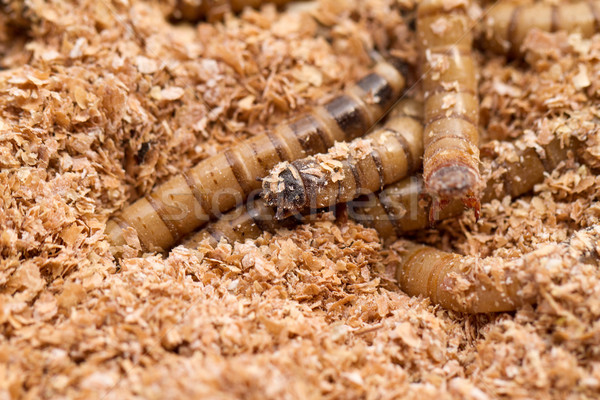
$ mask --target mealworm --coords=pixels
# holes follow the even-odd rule
[[[197,21],[203,19],[210,21],[214,21],[222,19],[227,12],[232,12],[236,13],[241,11],[246,7],[258,8],[265,3],[273,3],[279,6],[284,5],[292,0],[177,0],[171,15],[177,19],[181,19],[189,21]]]
[[[353,218],[364,225],[376,229],[382,237],[387,238],[401,235],[405,233],[427,228],[430,223],[432,213],[436,214],[433,219],[438,220],[446,219],[462,214],[463,206],[461,199],[452,199],[442,210],[436,209],[434,202],[428,201],[425,197],[426,190],[422,180],[412,177],[389,186],[382,190],[377,197],[363,197],[348,205],[348,209],[353,213]],[[516,161],[504,161],[500,163],[493,162],[491,167],[492,173],[487,180],[481,200],[485,203],[508,196],[515,198],[531,191],[536,184],[543,182],[545,172],[554,170],[561,162],[569,158],[569,153],[577,151],[581,144],[578,140],[571,138],[567,141],[556,139],[539,149],[527,148],[517,153]]]
[[[290,161],[325,151],[337,141],[350,140],[365,133],[388,110],[398,97],[405,84],[404,77],[391,65],[381,61],[375,66],[374,70],[344,92],[324,104],[278,127],[274,130],[245,140],[218,154],[202,161],[187,172],[175,176],[154,190],[150,195],[138,200],[124,209],[120,215],[108,221],[106,229],[107,237],[113,245],[113,250],[117,256],[127,242],[136,246],[135,238],[131,238],[132,233],[136,233],[143,251],[165,251],[177,243],[179,239],[203,225],[212,217],[219,215],[242,203],[250,193],[261,188],[260,178],[264,177],[275,164],[284,161]]]
[[[503,260],[498,258],[479,259],[475,257],[468,257],[439,250],[429,246],[419,245],[409,242],[401,242],[405,245],[398,253],[400,257],[396,270],[396,278],[399,286],[403,292],[410,296],[421,296],[428,297],[432,303],[440,305],[447,309],[468,313],[483,313],[512,311],[526,303],[532,302],[532,299],[525,298],[520,292],[522,282],[511,275],[505,275],[498,266],[502,264]],[[494,280],[482,270],[492,271],[498,275]],[[452,283],[457,281],[464,286]]]
[[[409,296],[424,296],[429,298],[431,302],[451,310],[467,313],[484,313],[512,311],[526,304],[535,302],[535,291],[527,290],[528,283],[534,281],[525,267],[540,258],[549,257],[548,249],[533,251],[517,259],[508,261],[495,257],[480,258],[455,254],[442,251],[435,248],[402,241],[394,245],[400,258],[396,270],[396,276],[400,289]],[[589,262],[598,263],[598,237],[600,229],[596,225],[583,230],[592,235],[586,238],[580,231],[567,240],[556,245],[553,255],[565,263],[569,260],[576,262]]]
[[[269,206],[277,206],[278,218],[289,212],[297,212],[307,208],[315,209],[349,201],[364,193],[374,192],[415,172],[420,167],[423,150],[422,138],[423,132],[422,122],[417,118],[422,118],[422,104],[413,100],[402,100],[393,110],[387,123],[381,128],[363,138],[359,138],[350,143],[337,143],[326,154],[319,154],[291,162],[281,163],[274,167],[269,176],[263,179],[263,196]]]
[[[346,210],[350,218],[377,231],[382,238],[393,238],[409,232],[427,228],[430,224],[430,216],[433,210],[433,203],[427,199],[422,179],[415,177],[410,177],[388,186],[376,195],[365,195],[347,204]],[[515,161],[493,162],[491,166],[492,174],[488,179],[482,197],[483,203],[508,196],[515,198],[533,190],[534,186],[544,180],[544,172],[553,170],[563,161],[568,159],[570,151],[576,154],[581,146],[580,142],[573,138],[563,140],[557,139],[538,149],[528,148],[518,152]],[[225,215],[218,221],[211,224],[204,230],[192,236],[185,246],[190,247],[196,246],[204,239],[209,238],[213,244],[224,238],[232,242],[255,238],[265,231],[274,232],[277,228],[288,227],[300,221],[307,222],[299,216],[287,217],[280,225],[275,219],[275,211],[269,207],[260,199],[254,199],[245,205]],[[462,214],[464,206],[460,199],[453,199],[441,210],[436,210],[435,220],[443,220]]]
[[[417,30],[419,42],[425,104],[425,119],[423,173],[426,189],[433,196],[441,199],[462,198],[468,206],[479,210],[479,194],[483,186],[479,170],[478,127],[479,109],[475,61],[472,52],[473,37],[467,11],[468,1],[423,0],[418,7]]]
[[[499,53],[506,53],[512,56],[520,54],[522,45],[529,31],[536,29],[547,32],[565,31],[569,33],[578,32],[584,37],[589,37],[598,31],[600,24],[600,1],[587,0],[571,3],[552,4],[544,3],[523,4],[523,2],[505,1],[496,3],[489,7],[483,23],[485,32],[484,39],[488,48]]]

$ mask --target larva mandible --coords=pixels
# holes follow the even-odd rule
[[[548,250],[544,249],[539,252],[535,250],[516,259],[507,261],[501,258],[493,257],[481,258],[450,253],[428,246],[420,245],[406,241],[394,243],[393,248],[400,257],[396,269],[396,276],[400,289],[408,295],[428,297],[432,302],[450,310],[472,314],[513,311],[521,305],[535,303],[535,290],[526,290],[528,283],[534,283],[526,267],[540,258],[548,257]],[[559,258],[563,264],[581,262],[598,264],[600,245],[600,226],[595,225],[573,234],[568,240],[555,245],[553,256]],[[511,264],[518,268],[510,268]]]
[[[349,143],[336,143],[327,153],[311,156],[291,162],[281,163],[274,167],[269,175],[263,179],[263,195],[268,205],[277,207],[278,217],[308,209],[316,209],[350,201],[361,194],[375,192],[387,185],[414,173],[420,168],[423,151],[422,137],[423,133],[422,119],[422,103],[408,99],[402,101],[394,107],[386,124],[381,128],[363,138],[359,138]]]
[[[409,232],[427,228],[430,224],[430,215],[433,211],[432,202],[426,199],[422,178],[410,177],[388,186],[376,195],[365,195],[347,204],[346,211],[351,218],[360,223],[376,230],[382,238],[393,238]],[[541,149],[540,153],[533,148],[527,148],[517,153],[516,161],[493,162],[491,167],[492,171],[504,171],[499,174],[493,173],[486,183],[482,198],[485,203],[508,196],[515,198],[533,190],[534,186],[544,180],[544,172],[553,170],[563,161],[568,159],[570,151],[576,155],[581,145],[579,141],[573,138],[566,138],[562,140],[557,138]],[[223,238],[230,241],[242,241],[255,238],[265,231],[274,232],[277,228],[288,227],[298,222],[308,222],[301,216],[291,216],[282,221],[275,221],[275,210],[267,206],[262,199],[253,199],[246,204],[227,214],[190,238],[185,245],[189,247],[197,246],[202,240],[208,238],[214,244]],[[464,208],[461,199],[453,199],[441,210],[436,210],[435,220],[444,220],[461,214]]]
[[[506,53],[514,57],[521,53],[521,48],[525,38],[531,29],[537,29],[547,32],[565,31],[570,33],[579,32],[585,37],[590,37],[600,29],[600,0],[585,0],[571,3],[566,1],[560,4],[536,3],[525,4],[515,1],[501,1],[490,6],[485,14],[483,24],[486,47],[498,53]]]
[[[177,175],[158,187],[149,195],[138,200],[124,209],[121,214],[108,221],[106,231],[114,253],[118,256],[128,242],[136,241],[129,236],[136,233],[143,251],[164,251],[171,248],[179,239],[203,225],[212,217],[219,215],[244,202],[250,193],[261,188],[259,179],[265,176],[273,166],[282,161],[290,161],[327,150],[337,141],[350,140],[367,132],[398,98],[405,84],[404,78],[396,68],[386,62],[379,62],[373,71],[333,99],[303,115],[279,126],[273,131],[249,138],[216,155],[202,161],[185,173]]]
[[[462,198],[466,205],[478,211],[480,191],[483,187],[479,170],[478,128],[479,108],[477,89],[476,67],[472,51],[473,36],[467,11],[468,1],[425,0],[419,4],[417,12],[417,32],[419,43],[425,105],[425,118],[423,172],[426,189],[434,197],[443,201],[454,198]]]
[[[278,6],[284,5],[292,0],[177,0],[172,12],[172,17],[176,19],[181,19],[194,22],[203,19],[205,19],[212,22],[223,18],[224,14],[228,12],[240,12],[246,7],[258,8],[262,5],[268,3],[272,3]]]

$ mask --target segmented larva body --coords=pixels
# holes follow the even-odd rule
[[[382,238],[390,238],[400,236],[408,232],[424,229],[430,225],[430,215],[432,211],[432,202],[427,198],[422,179],[415,177],[409,177],[387,187],[375,195],[364,195],[347,204],[346,211],[349,217],[364,225],[376,229]],[[491,171],[504,171],[500,173],[492,173],[486,184],[482,198],[482,202],[489,202],[494,199],[501,199],[506,196],[517,197],[533,190],[534,186],[544,180],[544,172],[553,170],[563,161],[569,159],[569,152],[576,152],[581,144],[574,139],[567,141],[556,139],[538,151],[533,148],[527,148],[517,153],[516,161],[493,162],[491,166]],[[276,221],[274,208],[268,207],[261,199],[255,199],[225,215],[219,220],[211,224],[204,230],[196,234],[186,243],[186,247],[193,247],[207,237],[217,242],[223,238],[233,242],[256,238],[264,231],[274,232],[277,228],[288,227],[302,220],[300,216],[294,216],[281,221]],[[461,199],[453,199],[441,210],[436,210],[435,220],[443,220],[462,214],[464,207]]]
[[[320,152],[324,152],[337,141],[350,140],[365,133],[394,103],[406,83],[401,74],[390,64],[382,62],[375,66],[374,71],[349,88],[341,95],[297,118],[283,124],[273,131],[247,139],[216,155],[202,161],[187,172],[173,177],[153,191],[150,195],[138,200],[123,210],[121,215],[112,219],[107,223],[106,234],[113,247],[113,251],[118,255],[128,241],[132,233],[137,235],[143,251],[164,251],[172,247],[184,236],[202,226],[212,217],[219,215],[244,202],[251,192],[261,188],[260,178],[266,175],[275,164],[284,161],[290,161]]]
[[[502,274],[495,280],[488,274],[483,273],[475,276],[472,283],[467,278],[472,269],[486,268],[483,264],[488,265],[487,271],[498,270],[498,266],[502,264],[504,260],[497,258],[479,259],[475,257],[467,257],[452,253],[445,252],[429,246],[419,245],[409,242],[404,242],[405,246],[399,253],[401,257],[399,264],[396,268],[396,278],[399,286],[403,292],[410,296],[422,296],[427,297],[434,303],[451,310],[468,313],[483,313],[511,311],[524,304],[533,300],[524,298],[520,291],[522,283],[513,277]],[[452,286],[451,280],[459,280],[463,283],[469,282],[468,288],[464,289],[457,285]]]
[[[307,209],[316,209],[347,202],[365,193],[372,193],[417,171],[421,165],[423,128],[420,119],[422,115],[422,104],[413,100],[402,100],[392,111],[387,123],[381,128],[363,138],[359,138],[349,143],[337,143],[326,154],[319,154],[294,161],[278,164],[263,181],[263,196],[269,206],[277,206],[277,215],[281,216]]]
[[[413,177],[388,186],[376,196],[362,197],[348,204],[349,212],[356,221],[366,226],[376,229],[382,237],[387,238],[426,228],[430,225],[431,215],[435,213],[433,220],[443,220],[459,215],[463,212],[463,205],[461,199],[453,199],[441,210],[435,209],[435,204],[425,198],[426,190],[421,179]],[[543,182],[544,178],[544,172],[554,170],[560,163],[568,158],[568,153],[577,150],[580,145],[575,139],[562,143],[560,139],[556,139],[541,148],[541,154],[533,148],[526,148],[518,153],[517,161],[512,162],[506,161],[499,163],[492,162],[491,171],[504,171],[500,174],[492,173],[487,181],[481,201],[485,203],[508,196],[515,198],[531,191],[536,184]]]
[[[468,1],[423,0],[418,7],[417,30],[419,41],[425,103],[425,119],[423,173],[426,188],[430,194],[441,199],[463,198],[466,204],[478,210],[479,204],[479,196],[482,185],[479,170],[478,128],[479,108],[477,89],[476,67],[472,51],[472,36],[470,20],[467,14]]]
[[[575,2],[563,2],[559,4],[537,3],[524,4],[516,1],[501,1],[490,6],[485,15],[484,23],[486,46],[497,53],[507,53],[513,57],[519,54],[525,38],[530,30],[537,29],[547,32],[564,31],[571,33],[580,32],[583,37],[590,37],[600,29],[600,0],[593,1],[587,0]]]
[[[568,240],[555,245],[552,253],[546,248],[539,252],[533,251],[519,258],[507,261],[501,258],[493,257],[481,258],[470,256],[463,256],[442,251],[435,248],[404,241],[394,245],[400,258],[396,270],[396,277],[399,285],[403,292],[411,296],[424,296],[429,298],[433,303],[454,311],[469,313],[486,313],[512,311],[523,305],[535,302],[535,290],[527,290],[526,285],[533,280],[527,269],[532,263],[549,256],[560,259],[563,265],[583,262],[598,265],[600,245],[599,238],[600,226],[594,225],[572,235]]]
[[[211,223],[205,228],[188,238],[183,244],[186,248],[197,248],[201,242],[207,239],[213,246],[223,239],[230,242],[243,242],[247,239],[254,239],[260,236],[264,232],[274,232],[278,229],[292,227],[302,220],[300,216],[291,216],[284,219],[280,219],[276,218],[276,212],[274,208],[267,205],[262,198],[256,197],[232,211],[224,215],[218,220]]]
[[[506,262],[498,258],[481,259],[444,252],[434,248],[404,241],[399,252],[401,257],[396,270],[398,282],[402,290],[409,295],[429,297],[433,303],[455,311],[470,313],[481,313],[511,311],[524,304],[533,302],[534,298],[525,296],[522,291],[524,280],[504,268],[498,268]],[[388,238],[427,227],[431,205],[424,197],[423,183],[421,179],[410,177],[388,187],[375,196],[364,196],[348,204],[346,211],[351,218],[378,231],[381,237]],[[581,144],[574,139],[561,144],[561,140],[556,139],[543,148],[543,156],[531,148],[524,149],[514,162],[504,162],[491,168],[505,171],[489,179],[482,198],[485,202],[508,195],[515,197],[531,191],[534,185],[543,181],[545,171],[550,171],[568,158],[568,153],[577,150]],[[214,245],[224,238],[230,241],[242,241],[255,238],[265,231],[274,232],[277,228],[288,227],[301,220],[291,216],[283,221],[275,221],[275,211],[266,205],[260,198],[233,212],[192,237],[185,245],[191,248],[197,247],[201,241],[207,239]],[[460,214],[464,208],[460,199],[454,199],[441,212],[437,219],[446,219]],[[590,245],[590,253],[597,263],[600,244]],[[527,262],[527,257],[536,257],[534,252],[516,261]],[[560,245],[568,249],[570,245],[568,241]]]
[[[173,16],[178,19],[182,19],[190,21],[197,21],[201,19],[205,19],[209,21],[213,21],[221,19],[226,12],[240,12],[246,7],[258,8],[262,5],[268,3],[273,3],[279,6],[289,2],[292,0],[176,0],[176,4],[173,11]]]

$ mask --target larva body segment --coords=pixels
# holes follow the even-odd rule
[[[425,119],[423,173],[426,189],[432,196],[444,199],[460,198],[469,199],[474,203],[474,207],[478,208],[479,193],[482,187],[479,170],[478,127],[479,105],[477,94],[477,83],[475,62],[472,53],[472,36],[470,22],[467,12],[468,1],[445,2],[441,0],[425,0],[419,4],[418,12],[417,29],[420,49],[425,105]]]
[[[206,223],[212,217],[217,216],[244,202],[250,193],[261,188],[260,178],[264,177],[275,164],[284,161],[290,161],[320,152],[324,152],[337,141],[350,140],[365,133],[394,103],[404,86],[404,77],[390,64],[381,62],[376,65],[374,71],[337,97],[301,116],[283,124],[273,131],[245,140],[219,154],[204,160],[185,173],[175,176],[157,188],[148,196],[138,200],[123,210],[121,214],[107,222],[106,233],[116,255],[120,252],[119,247],[132,242],[131,236],[136,233],[143,251],[164,251],[170,248],[184,236]]]
[[[279,6],[284,5],[292,0],[177,0],[172,14],[177,19],[183,19],[189,21],[197,21],[201,19],[205,19],[211,22],[222,19],[227,12],[240,12],[246,7],[258,8],[262,5],[268,3],[273,3]]]
[[[374,192],[415,172],[420,167],[423,150],[422,139],[423,131],[421,119],[422,113],[422,104],[413,100],[403,100],[394,108],[387,123],[381,128],[363,138],[359,138],[350,143],[338,143],[326,153],[308,157],[291,162],[278,164],[263,181],[263,195],[268,205],[277,206],[279,215],[310,209],[322,208],[352,200],[361,194]]]
[[[571,3],[565,2],[558,4],[539,3],[525,4],[515,1],[502,1],[489,7],[485,15],[484,24],[486,47],[498,53],[506,53],[514,57],[521,53],[523,42],[529,31],[536,29],[547,32],[565,31],[570,33],[580,32],[584,38],[592,36],[600,28],[600,0],[586,0]]]

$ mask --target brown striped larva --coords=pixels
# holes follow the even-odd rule
[[[579,32],[584,37],[589,37],[598,31],[600,24],[600,0],[585,0],[574,2],[563,2],[559,4],[539,3],[528,3],[513,1],[501,1],[490,6],[486,12],[483,24],[485,46],[491,50],[500,53],[506,53],[513,57],[519,55],[525,38],[531,29],[538,29],[546,32],[565,31],[570,33]]]
[[[321,208],[349,201],[364,193],[371,193],[414,173],[420,168],[423,149],[422,139],[423,129],[420,119],[422,115],[422,104],[413,100],[402,100],[392,111],[387,123],[381,128],[366,136],[349,143],[338,143],[326,153],[279,164],[263,180],[263,196],[269,206],[277,206],[279,216],[304,210]]]
[[[468,1],[448,2],[441,0],[424,0],[418,6],[417,29],[419,43],[425,105],[425,119],[423,169],[423,174],[426,190],[438,201],[442,202],[455,198],[462,198],[466,204],[478,212],[480,191],[483,187],[479,170],[478,128],[479,106],[475,61],[472,52],[472,44],[471,21],[467,14]]]
[[[322,106],[315,107],[309,112],[281,125],[273,131],[252,137],[237,144],[214,156],[202,161],[188,171],[173,177],[145,197],[128,206],[117,216],[108,221],[106,232],[115,254],[120,254],[123,245],[131,243],[137,235],[143,251],[167,251],[184,236],[202,226],[211,218],[219,215],[244,202],[250,193],[261,188],[260,178],[264,177],[275,164],[284,161],[290,161],[325,151],[337,141],[350,140],[367,132],[386,112],[397,99],[405,83],[404,78],[392,65],[380,61],[372,72]]]

